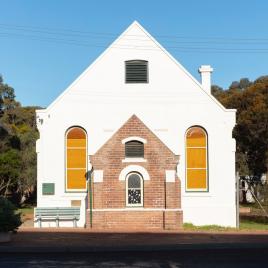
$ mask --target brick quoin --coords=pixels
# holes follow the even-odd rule
[[[97,154],[90,156],[94,170],[103,170],[103,182],[94,182],[92,191],[93,193],[93,207],[92,228],[106,230],[139,230],[144,231],[148,230],[178,229],[182,227],[181,194],[181,185],[179,179],[176,174],[175,182],[166,182],[166,170],[175,170],[180,157],[176,155],[149,129],[145,125],[135,114],[95,153]],[[146,169],[150,177],[150,180],[144,180],[143,208],[126,207],[126,180],[119,180],[119,176],[122,170],[129,165],[138,165]],[[121,140],[132,136],[136,136],[144,139],[148,142],[144,144],[144,158],[147,162],[135,162],[127,163],[121,161],[125,158],[125,146]],[[90,215],[88,210],[87,215],[87,227],[90,227]]]

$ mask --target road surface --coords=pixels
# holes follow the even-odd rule
[[[119,268],[123,267],[148,268],[157,268],[162,267],[167,268],[194,267],[203,268],[207,267],[216,268],[226,267],[231,268],[247,268],[258,267],[263,268],[268,267],[268,254],[267,249],[246,249],[242,250],[238,249],[216,249],[214,250],[188,250],[170,251],[148,252],[115,252],[103,253],[99,252],[93,253],[41,253],[33,253],[0,253],[0,267],[3,268],[23,267],[30,268],[36,267],[40,268],[44,267],[48,268],[57,267],[68,267],[72,268],[89,267],[97,267],[106,268],[114,267]]]

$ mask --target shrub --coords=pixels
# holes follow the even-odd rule
[[[10,231],[15,232],[22,223],[21,221],[21,217],[20,213],[16,213],[16,207],[8,200],[2,197],[0,197],[0,232],[8,232]]]

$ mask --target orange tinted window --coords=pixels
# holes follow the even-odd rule
[[[192,127],[192,128],[188,130],[187,135],[187,147],[202,147],[206,146],[206,135],[205,131],[201,128],[197,127]]]
[[[187,179],[187,188],[190,189],[205,189],[207,188],[206,171],[205,169],[189,169],[187,173],[188,178]]]
[[[187,167],[190,168],[206,168],[206,148],[187,148]]]
[[[84,130],[80,128],[76,127],[74,128],[73,128],[70,130],[69,131],[67,137],[67,139],[86,139],[86,134]]]
[[[86,188],[86,170],[84,169],[79,170],[75,170],[67,169],[67,189],[80,189],[82,190]]]
[[[67,146],[70,147],[86,147],[86,139],[67,139]]]
[[[86,138],[86,134],[83,129],[78,127],[73,127],[75,128],[70,129],[67,134],[66,149],[66,181],[67,189],[72,190],[86,190],[86,169],[87,161]]]
[[[192,190],[203,191],[208,189],[207,181],[207,137],[206,133],[202,128],[198,127],[193,127],[188,130],[186,137],[186,186],[187,190]]]
[[[86,168],[86,149],[67,149],[67,168]]]

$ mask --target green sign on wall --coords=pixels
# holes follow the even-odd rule
[[[45,195],[54,195],[55,189],[55,184],[53,183],[43,183],[42,186],[42,194]]]

